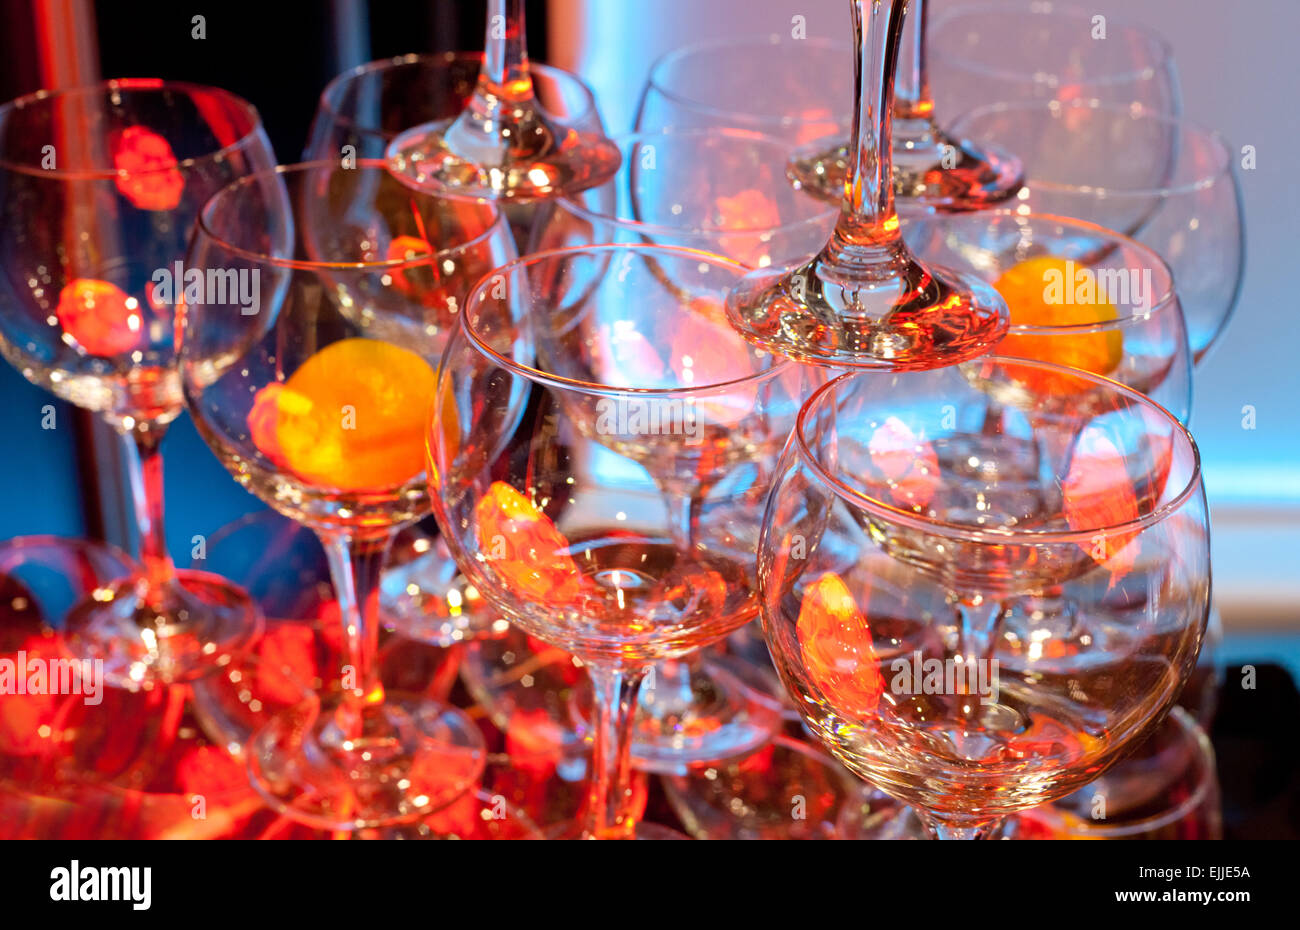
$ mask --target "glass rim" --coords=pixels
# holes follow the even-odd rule
[[[1232,177],[1231,162],[1227,140],[1221,132],[1178,115],[1160,113],[1135,104],[1111,104],[1095,98],[1068,101],[1046,100],[1001,101],[981,106],[967,112],[956,119],[949,129],[954,135],[963,136],[976,121],[992,114],[1036,110],[1059,111],[1065,108],[1101,111],[1134,120],[1146,120],[1176,125],[1180,135],[1189,135],[1210,145],[1215,150],[1214,165],[1191,180],[1173,184],[1128,188],[1121,188],[1028,179],[1025,186],[1055,192],[1073,193],[1105,199],[1146,198],[1184,194],[1212,187],[1223,179]]]
[[[1170,709],[1167,719],[1175,722],[1183,739],[1191,742],[1195,760],[1194,765],[1199,767],[1200,773],[1190,794],[1173,807],[1137,820],[1113,825],[1103,821],[1085,821],[1086,827],[1079,829],[1066,828],[1072,837],[1116,839],[1160,829],[1185,817],[1205,802],[1213,785],[1216,774],[1216,758],[1212,744],[1205,731],[1183,707],[1174,704]]]
[[[250,128],[235,141],[212,151],[180,160],[173,164],[130,171],[110,167],[82,169],[42,168],[38,165],[15,162],[0,155],[0,169],[31,176],[75,180],[113,180],[125,177],[145,177],[174,170],[187,170],[206,163],[220,160],[247,147],[263,130],[260,114],[252,103],[226,89],[194,82],[152,78],[119,78],[64,88],[38,90],[0,105],[0,125],[13,112],[52,100],[94,95],[99,96],[112,92],[135,92],[182,91],[192,98],[196,91],[221,97],[235,110],[240,111],[249,119]]]
[[[758,226],[710,229],[694,226],[668,226],[643,222],[596,211],[587,207],[574,197],[565,196],[558,199],[558,205],[585,220],[607,224],[636,233],[651,235],[715,238],[739,235],[769,233],[776,234],[814,226],[838,215],[839,208],[826,205],[822,212],[804,219],[775,226]],[[676,137],[729,138],[779,148],[788,156],[791,146],[779,138],[753,130],[737,127],[709,127],[671,128],[657,130],[632,132],[608,137],[622,151],[625,144],[637,144],[644,140]],[[611,180],[619,178],[622,173],[621,167]],[[784,188],[789,189],[788,180]]]
[[[1160,297],[1152,301],[1152,308],[1139,317],[1136,310],[1112,320],[1094,322],[1051,325],[1043,324],[1010,324],[1007,335],[1028,336],[1056,336],[1105,332],[1135,326],[1155,314],[1181,307],[1174,283],[1172,271],[1165,260],[1154,249],[1121,233],[1081,219],[1048,213],[1019,213],[1015,208],[997,208],[956,214],[927,214],[904,221],[919,223],[933,221],[946,228],[968,223],[990,222],[996,218],[1030,221],[1037,220],[1074,228],[1089,236],[1109,240],[1109,244],[1144,254],[1142,268],[1150,267],[1161,276]]]
[[[699,249],[641,243],[579,245],[533,252],[509,262],[489,272],[470,292],[460,317],[460,326],[474,350],[493,364],[541,386],[605,397],[633,396],[654,399],[687,398],[714,394],[762,383],[781,377],[799,363],[771,353],[763,353],[773,358],[773,365],[764,371],[729,381],[689,387],[657,388],[605,385],[562,376],[523,364],[501,354],[485,341],[475,329],[470,319],[477,315],[472,311],[485,301],[484,295],[493,287],[496,278],[525,269],[530,266],[584,253],[649,253],[653,255],[693,258],[702,263],[737,271],[736,281],[750,270],[737,262]],[[449,357],[450,343],[443,357],[444,365]]]
[[[140,570],[137,561],[126,552],[110,542],[77,537],[68,537],[51,534],[30,534],[14,536],[0,541],[0,572],[10,572],[22,562],[24,553],[34,553],[45,548],[72,550],[79,554],[86,553],[102,553],[132,571]]]
[[[413,53],[370,61],[337,74],[325,85],[318,98],[316,115],[325,114],[335,123],[359,134],[374,137],[382,141],[390,141],[407,129],[392,131],[361,125],[354,119],[339,112],[331,100],[331,94],[353,81],[375,74],[385,73],[415,65],[432,65],[446,68],[458,62],[474,63],[481,67],[485,52],[449,51],[438,53]],[[559,82],[570,82],[581,91],[585,108],[566,117],[560,122],[567,124],[576,123],[586,118],[597,109],[593,91],[579,75],[562,68],[529,60],[529,70],[543,74]]]
[[[806,400],[799,411],[791,438],[800,457],[813,471],[820,482],[850,506],[925,533],[982,544],[1020,543],[1030,545],[1073,543],[1091,547],[1097,534],[1126,535],[1160,523],[1180,510],[1202,486],[1201,456],[1194,439],[1183,423],[1164,407],[1146,395],[1109,378],[1065,366],[1006,356],[984,355],[962,364],[1002,363],[1038,369],[1050,375],[1066,374],[1106,388],[1157,412],[1172,425],[1175,442],[1181,441],[1192,453],[1191,473],[1185,486],[1162,505],[1146,514],[1110,526],[1046,531],[1001,527],[976,529],[969,526],[926,517],[895,507],[848,484],[827,469],[809,446],[807,438],[808,419],[843,382],[862,377],[881,377],[881,372],[852,371],[836,376],[816,389]]]
[[[1031,3],[987,2],[965,5],[949,10],[937,19],[931,28],[931,37],[937,35],[942,28],[956,21],[973,16],[977,18],[992,12],[1014,13],[1026,17],[1055,17],[1092,20],[1094,13],[1080,6],[1036,1]],[[1158,51],[1158,58],[1149,66],[1120,73],[1112,73],[1088,78],[1081,82],[1086,85],[1109,86],[1144,78],[1155,67],[1170,67],[1174,60],[1172,45],[1159,32],[1132,21],[1106,17],[1106,30],[1116,27],[1139,37]],[[972,73],[1009,80],[1041,83],[1036,78],[1041,72],[1019,72],[981,63],[965,57],[944,54],[934,56],[947,64]]]
[[[273,267],[304,271],[324,270],[374,272],[383,271],[399,271],[428,265],[482,244],[500,230],[510,233],[504,213],[493,200],[446,192],[410,191],[414,195],[442,201],[449,201],[486,207],[491,211],[492,219],[483,231],[461,243],[409,258],[377,261],[329,262],[277,257],[235,245],[212,230],[210,213],[228,197],[233,197],[239,189],[248,187],[273,175],[281,177],[318,169],[354,173],[364,170],[378,170],[390,175],[387,161],[380,159],[358,159],[353,168],[343,168],[337,160],[329,159],[282,165],[238,178],[211,196],[198,214],[197,231],[223,249],[246,260]]]
[[[703,114],[741,119],[754,124],[770,125],[774,124],[787,125],[832,121],[843,121],[835,117],[811,119],[749,113],[740,113],[684,95],[665,86],[661,71],[681,58],[722,49],[760,46],[775,46],[785,44],[780,33],[757,33],[748,35],[703,40],[673,49],[659,56],[651,66],[641,101],[643,105],[652,88],[670,100]],[[856,54],[852,43],[824,37],[811,37],[797,41],[798,47],[816,47],[849,55]]]

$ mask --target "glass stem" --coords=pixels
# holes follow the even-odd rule
[[[631,839],[635,837],[636,818],[632,808],[633,787],[630,754],[638,691],[648,668],[625,670],[615,665],[597,662],[586,664],[593,687],[594,711],[594,739],[585,824],[583,836],[589,839]]]
[[[345,532],[323,533],[319,536],[326,552],[343,628],[342,657],[343,688],[341,701],[336,714],[336,723],[347,738],[358,738],[363,735],[365,710],[381,705],[385,694],[378,675],[377,650],[378,632],[377,597],[371,597],[377,590],[391,540],[391,534],[374,537],[359,537]]]
[[[993,838],[1002,826],[1002,818],[993,818],[985,820],[973,820],[946,818],[932,812],[918,811],[920,818],[933,837],[940,840],[980,840]]]
[[[841,212],[828,252],[836,264],[870,265],[881,261],[876,248],[896,248],[901,239],[894,202],[891,148],[894,81],[908,0],[851,0],[855,41],[858,53],[855,62],[855,102],[849,157]]]
[[[164,482],[163,459],[160,449],[165,430],[156,426],[134,429],[125,439],[127,446],[127,466],[135,518],[139,534],[139,553],[148,583],[149,598],[156,602],[162,591],[175,581],[175,569],[167,548],[164,517]]]
[[[991,658],[993,639],[1004,609],[1001,602],[976,594],[958,598],[956,607],[959,615],[960,632],[959,647],[960,654],[968,661],[977,661]]]
[[[928,79],[928,68],[926,48],[926,35],[929,0],[912,0],[908,12],[908,27],[905,31],[895,90],[894,115],[899,120],[929,120],[933,114],[934,106]]]
[[[489,0],[488,18],[485,41],[485,52],[475,97],[485,94],[516,102],[532,98],[533,90],[529,68],[525,28],[525,0]]]

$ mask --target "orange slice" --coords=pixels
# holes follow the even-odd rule
[[[569,553],[569,542],[549,518],[526,497],[508,484],[499,481],[493,483],[475,508],[480,552],[511,587],[511,594],[520,598],[540,599],[547,603],[561,605],[571,603],[581,594],[581,577],[576,564]]]
[[[1052,363],[1108,376],[1120,366],[1124,353],[1123,335],[1118,329],[1084,332],[1039,333],[1017,334],[1015,327],[1062,327],[1110,322],[1120,318],[1117,309],[1099,294],[1090,304],[1066,302],[1068,296],[1074,293],[1075,285],[1069,273],[1078,267],[1061,258],[1039,257],[1020,262],[1003,273],[994,285],[1008,305],[1012,330],[997,347],[997,354]],[[1031,379],[1032,386],[1043,393],[1076,394],[1088,389],[1089,385],[1081,380],[1034,372]],[[1051,292],[1055,282],[1059,293]]]
[[[351,338],[335,342],[311,356],[285,383],[274,399],[277,414],[273,447],[264,434],[262,450],[271,457],[276,452],[290,470],[314,483],[347,491],[395,489],[417,477],[425,468],[424,440],[428,403],[435,389],[435,373],[426,361],[416,353],[380,340]]]
[[[817,686],[839,713],[864,720],[874,714],[885,687],[868,625],[843,580],[834,572],[827,572],[805,590],[796,624],[796,630],[806,669]]]
[[[112,283],[96,279],[77,278],[71,281],[61,290],[55,314],[64,331],[70,336],[89,354],[97,356],[113,356],[125,353],[136,347],[142,337],[143,321],[137,301]]]

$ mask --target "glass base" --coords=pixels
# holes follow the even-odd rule
[[[1004,301],[990,285],[976,278],[940,268],[926,268],[910,256],[900,239],[874,248],[840,244],[838,232],[829,247],[803,266],[760,270],[748,274],[726,299],[729,320],[750,342],[766,350],[808,363],[843,368],[903,371],[943,367],[982,356],[1006,333],[1010,318]]]
[[[482,639],[496,639],[505,635],[509,625],[472,588],[460,573],[445,544],[440,538],[431,539],[423,533],[410,539],[404,533],[394,544],[380,582],[380,613],[385,627],[417,642],[444,647]]]
[[[664,775],[682,774],[694,766],[732,759],[749,754],[771,740],[784,726],[779,683],[745,661],[710,650],[696,663],[685,662],[655,666],[654,687],[642,686],[633,730],[632,761],[637,769]],[[584,728],[591,704],[589,689],[584,688],[573,702],[574,714]]]
[[[518,119],[519,127],[507,140],[488,132],[465,132],[461,118],[423,125],[397,135],[386,152],[394,175],[417,189],[518,202],[527,202],[571,195],[606,182],[615,174],[623,159],[618,146],[602,136],[558,127],[536,106],[526,118]],[[522,152],[516,138],[539,139]]]
[[[929,121],[909,121],[916,124],[909,133],[905,121],[895,121],[892,155],[894,193],[901,211],[912,205],[943,212],[964,212],[989,208],[1012,198],[1023,185],[1024,176],[1022,162],[1009,154],[990,146],[981,146],[951,137]],[[823,140],[801,148],[792,155],[787,167],[787,174],[796,187],[827,203],[838,206],[844,199],[844,183],[850,156],[847,141],[838,143]]]
[[[103,662],[104,680],[114,687],[137,690],[197,680],[235,661],[260,635],[263,623],[260,611],[245,590],[216,575],[190,570],[177,571],[173,584],[151,593],[143,577],[121,579],[94,590],[88,598],[71,609],[66,618],[65,637],[70,650],[77,658]]]
[[[325,830],[358,830],[412,823],[451,804],[476,786],[485,767],[486,749],[481,732],[464,713],[416,695],[389,693],[382,704],[368,708],[362,719],[362,737],[349,739],[337,721],[338,697],[325,703],[308,700],[275,716],[246,745],[247,764],[253,787],[273,809],[301,824]]]
[[[841,808],[836,827],[837,838],[844,840],[929,840],[933,838],[921,819],[911,807],[875,789],[863,786],[858,796],[844,803]]]
[[[783,735],[746,758],[661,780],[668,801],[690,835],[698,839],[733,840],[814,840],[837,839],[837,819],[845,806],[856,803],[861,793],[861,783],[835,760],[810,743]]]
[[[658,824],[638,822],[635,828],[635,835],[631,838],[638,841],[670,841],[691,840],[689,836],[672,828]],[[544,831],[544,838],[550,840],[573,840],[592,839],[583,835],[582,824],[580,818],[577,822],[557,824]]]

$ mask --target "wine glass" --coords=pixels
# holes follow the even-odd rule
[[[483,61],[478,80],[465,108],[455,118],[444,118],[403,131],[390,142],[387,152],[394,171],[416,187],[449,190],[507,201],[526,202],[549,199],[563,193],[572,193],[605,181],[617,168],[618,151],[601,133],[570,124],[543,107],[537,96],[526,49],[523,0],[490,0]]]
[[[1176,706],[1142,746],[1081,791],[1045,807],[1033,809],[1008,820],[1003,832],[1004,838],[1100,839],[1105,840],[1153,839],[1201,840],[1222,838],[1221,795],[1217,777],[1215,753],[1207,735],[1186,710]]]
[[[628,805],[629,747],[639,684],[653,662],[687,656],[754,618],[757,605],[752,576],[761,496],[811,375],[807,369],[751,347],[728,327],[721,306],[744,267],[708,253],[653,245],[595,245],[536,253],[497,270],[474,291],[442,361],[430,429],[430,470],[436,519],[468,581],[506,617],[530,635],[580,658],[593,683],[596,767],[583,836],[626,839],[638,832]],[[523,420],[515,413],[531,394],[535,415]]]
[[[1181,113],[1181,91],[1173,54],[1168,42],[1157,33],[1141,26],[1101,16],[1087,7],[1033,0],[964,4],[947,11],[930,27],[928,40],[929,74],[935,100],[945,113],[962,114],[995,102],[1099,100],[1114,105],[1138,104],[1145,110],[1175,116]]]
[[[709,128],[632,133],[612,139],[620,151],[620,169],[607,183],[557,200],[538,223],[531,242],[536,249],[608,243],[648,243],[698,249],[723,256],[753,269],[809,258],[824,244],[834,225],[837,212],[797,193],[785,180],[781,166],[789,146],[781,139],[745,130]]]
[[[828,61],[842,61],[855,51],[850,43],[811,37],[795,40],[775,35],[733,37],[685,46],[660,57],[652,67],[638,106],[635,128],[639,132],[657,132],[665,130],[735,128],[783,139],[791,148],[849,129],[854,88],[848,70],[826,67]]]
[[[451,52],[425,55],[407,55],[365,64],[335,77],[321,93],[303,160],[383,158],[391,141],[402,132],[428,123],[453,119],[463,113],[474,94],[484,63],[483,53]],[[380,601],[386,624],[408,637],[433,644],[448,645],[501,635],[503,624],[494,614],[479,609],[475,591],[466,586],[430,519],[406,529],[395,539],[381,585]],[[577,75],[545,64],[528,64],[534,92],[541,109],[582,133],[600,136],[604,131],[592,92]],[[502,201],[518,247],[525,248],[536,220],[533,205]]]
[[[1044,361],[1109,377],[1154,399],[1185,424],[1190,416],[1192,396],[1192,363],[1185,323],[1172,274],[1154,250],[1112,231],[1078,220],[1017,210],[991,210],[956,216],[920,216],[904,221],[903,236],[920,258],[985,280],[1001,293],[1010,311],[1011,327],[997,349],[999,355]],[[1043,387],[1062,387],[1048,378]]]
[[[1210,582],[1207,510],[1195,444],[1183,426],[1146,396],[1099,376],[1040,362],[992,356],[928,372],[844,374],[818,390],[806,404],[778,466],[765,517],[758,564],[764,630],[782,679],[809,726],[848,767],[883,792],[913,807],[939,837],[983,837],[1009,814],[1067,795],[1100,775],[1158,724],[1192,670],[1206,622]],[[1015,612],[1015,602],[1057,586],[1081,622],[1059,625]],[[1070,389],[1071,404],[1056,403],[1061,388]]]
[[[482,53],[448,52],[435,54],[411,54],[367,63],[337,76],[322,91],[304,152],[305,161],[335,158],[383,158],[391,141],[403,131],[429,123],[452,119],[464,112],[475,92],[485,59]],[[600,135],[604,131],[592,92],[580,78],[566,70],[530,61],[528,70],[537,101],[546,112],[585,133]]]
[[[309,826],[326,829],[365,829],[414,820],[465,792],[483,771],[483,742],[477,727],[461,713],[421,694],[386,693],[377,671],[377,586],[392,533],[429,511],[423,449],[424,423],[438,353],[474,279],[512,255],[511,239],[500,212],[488,201],[417,193],[394,179],[382,161],[358,161],[353,168],[331,160],[287,167],[253,176],[224,188],[204,209],[188,262],[204,272],[235,269],[257,275],[263,295],[260,312],[251,314],[213,297],[186,307],[180,355],[185,397],[201,435],[240,484],[277,510],[316,531],[326,552],[343,626],[341,692],[293,706],[271,720],[244,748],[253,785],[272,807]]]
[[[0,205],[14,230],[0,246],[0,351],[27,379],[75,405],[98,413],[125,439],[143,570],[112,585],[68,615],[68,647],[79,657],[103,661],[105,675],[115,686],[136,689],[195,679],[231,661],[255,637],[261,621],[247,594],[213,574],[176,570],[167,551],[164,528],[161,443],[168,426],[183,409],[175,361],[174,312],[188,281],[181,263],[196,215],[208,197],[230,181],[274,165],[274,156],[254,107],[219,88],[149,79],[113,81],[60,91],[41,91],[0,106]]]
[[[1008,322],[1006,305],[994,290],[976,279],[918,262],[901,239],[892,181],[890,113],[893,105],[893,74],[907,0],[853,0],[853,30],[859,47],[854,76],[858,94],[854,117],[851,164],[840,216],[829,243],[808,263],[752,272],[728,298],[726,311],[733,325],[757,346],[801,361],[836,367],[902,370],[948,365],[980,355],[1005,334]]]
[[[824,243],[835,221],[835,211],[792,190],[781,168],[789,146],[781,139],[738,129],[686,129],[654,133],[636,133],[614,138],[622,157],[619,172],[607,183],[556,201],[540,221],[532,242],[537,250],[606,243],[649,243],[699,249],[756,268],[808,258]],[[761,681],[739,662],[715,650],[696,652],[686,661],[661,663],[641,693],[632,754],[638,767],[663,773],[678,773],[686,766],[743,755],[766,743],[781,726],[780,697],[756,685]]]
[[[1241,195],[1229,146],[1219,134],[1182,119],[1137,106],[1105,104],[1094,100],[1028,101],[990,105],[971,112],[955,123],[952,131],[968,137],[1014,147],[1025,163],[1026,180],[1017,208],[1084,219],[1118,231],[1152,248],[1170,264],[1187,321],[1193,358],[1198,364],[1223,332],[1237,303],[1244,271],[1244,230]]]
[[[979,145],[943,131],[938,122],[929,79],[927,32],[929,0],[909,0],[903,11],[911,25],[892,43],[891,52],[900,58],[895,77],[895,93],[893,105],[892,174],[895,198],[910,205],[944,211],[960,211],[980,209],[1006,200],[1016,193],[1022,180],[1022,166],[1014,154],[992,145]],[[844,197],[849,163],[856,158],[842,132],[831,139],[812,142],[792,155],[789,165],[790,178],[798,187],[823,200],[837,205]]]

